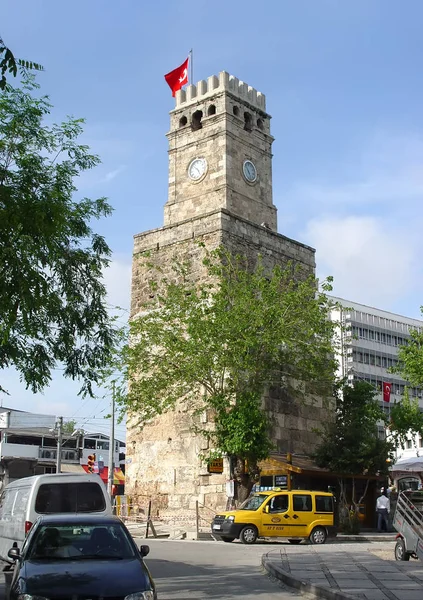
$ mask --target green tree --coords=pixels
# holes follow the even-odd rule
[[[398,356],[398,365],[392,370],[398,373],[413,386],[423,387],[423,330],[414,329],[410,331],[410,338],[407,344],[399,347]],[[423,307],[420,308],[423,315]]]
[[[77,426],[77,421],[72,419],[69,420],[63,423],[63,425],[62,430],[64,434],[72,435],[73,432],[77,429],[76,424]]]
[[[364,490],[358,498],[356,491],[356,480],[357,476],[387,475],[394,448],[393,443],[386,439],[378,439],[377,422],[386,422],[386,418],[375,397],[376,391],[373,386],[363,381],[356,381],[353,386],[345,385],[336,388],[336,417],[334,422],[326,424],[320,432],[321,436],[321,442],[313,455],[317,465],[338,474],[342,523],[346,531],[353,531],[358,523],[358,508],[366,495],[370,479],[367,478]],[[347,480],[351,480],[351,490],[347,491]],[[349,511],[352,504],[354,511]]]
[[[238,501],[248,494],[257,474],[257,462],[267,457],[272,448],[269,419],[261,405],[267,384],[280,385],[298,397],[313,393],[327,393],[333,380],[334,364],[332,359],[334,324],[327,318],[330,303],[324,292],[318,292],[316,279],[289,265],[284,269],[277,267],[267,273],[259,260],[256,268],[249,268],[244,259],[220,250],[205,253],[204,263],[208,272],[203,282],[194,281],[191,265],[176,263],[169,278],[146,261],[145,267],[151,267],[151,299],[143,308],[142,316],[132,321],[130,325],[132,343],[125,348],[126,375],[130,382],[129,394],[121,400],[124,409],[139,416],[139,425],[181,404],[193,414],[193,427],[199,433],[209,438],[214,449],[209,458],[224,455],[230,456],[235,467]],[[215,427],[205,429],[196,416],[206,411],[214,416]]]
[[[0,72],[1,76],[0,81],[0,90],[5,90],[7,83],[6,74],[10,74],[16,77],[19,69],[23,72],[27,70],[33,70],[40,71],[44,70],[42,65],[27,60],[15,58],[13,53],[5,44],[0,35]]]
[[[409,436],[423,435],[423,414],[420,409],[418,399],[416,398],[410,398],[408,388],[405,388],[404,395],[401,401],[393,404],[390,413],[389,434],[396,447],[400,446],[404,449]]]
[[[423,435],[423,415],[420,409],[417,398],[410,398],[409,391],[406,386],[403,398],[400,402],[396,403],[391,406],[391,421],[389,427],[392,438],[397,446],[405,447],[405,444],[409,436]],[[407,344],[399,347],[398,356],[398,365],[390,370],[398,374],[413,387],[423,387],[423,332],[416,329],[410,330],[410,338]]]
[[[20,90],[8,86],[0,95],[0,369],[15,367],[26,385],[36,393],[50,383],[52,371],[59,363],[65,376],[81,380],[81,394],[92,394],[92,385],[100,380],[100,370],[107,364],[116,340],[116,327],[107,310],[103,271],[109,263],[110,250],[104,238],[92,230],[92,221],[111,214],[111,208],[104,198],[75,200],[76,180],[82,173],[95,167],[100,160],[78,141],[84,120],[71,118],[58,125],[46,125],[52,107],[47,97],[36,97],[37,87],[32,77],[26,77]]]

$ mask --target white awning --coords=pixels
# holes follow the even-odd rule
[[[398,460],[397,463],[392,466],[392,471],[413,472],[423,472],[423,457],[409,457],[411,458],[406,458]]]
[[[82,473],[86,473],[82,466],[78,464],[65,463],[61,463],[61,472],[64,473],[78,473],[78,474]]]

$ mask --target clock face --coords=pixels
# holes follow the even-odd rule
[[[243,164],[243,173],[245,178],[248,182],[253,183],[257,180],[257,172],[256,168],[254,164],[251,160],[245,160]]]
[[[205,158],[197,158],[192,160],[188,168],[188,175],[192,181],[197,181],[202,178],[205,173],[207,169],[207,162]]]

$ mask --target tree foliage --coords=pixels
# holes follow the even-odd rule
[[[410,398],[408,388],[406,388],[401,402],[395,403],[391,406],[389,429],[390,436],[397,447],[405,448],[406,443],[410,436],[423,435],[423,414],[420,409],[418,399],[416,398]]]
[[[300,269],[275,267],[271,273],[266,272],[259,259],[256,268],[250,269],[242,257],[234,257],[222,249],[211,252],[205,251],[204,263],[207,269],[207,276],[203,282],[195,282],[190,264],[175,263],[172,273],[167,277],[158,269],[153,269],[150,283],[152,300],[143,306],[142,314],[130,323],[132,343],[125,350],[126,374],[130,382],[130,389],[123,402],[124,409],[138,416],[140,424],[176,407],[181,402],[194,414],[211,411],[214,416],[215,427],[202,429],[197,420],[197,430],[209,437],[216,452],[232,456],[242,465],[247,458],[251,475],[257,472],[257,461],[266,458],[272,448],[269,419],[262,407],[262,398],[267,384],[280,385],[299,395],[305,391],[293,381],[308,385],[308,392],[327,391],[333,380],[334,364],[332,357],[334,324],[327,318],[329,301],[324,292],[318,292],[315,277],[304,277]],[[150,267],[147,256],[145,267]]]
[[[62,123],[50,126],[46,124],[52,107],[47,97],[36,97],[37,86],[31,77],[25,79],[21,90],[8,86],[0,95],[0,368],[15,367],[26,385],[35,392],[42,390],[51,380],[52,369],[60,363],[65,376],[82,380],[82,394],[92,393],[92,383],[99,381],[100,369],[107,364],[116,338],[116,328],[107,311],[105,287],[102,278],[103,270],[109,263],[110,250],[104,238],[93,231],[92,221],[111,214],[111,207],[104,198],[74,200],[76,189],[75,181],[82,173],[95,167],[100,160],[78,141],[84,120],[70,118]]]
[[[393,370],[398,373],[413,386],[419,387],[423,387],[423,332],[417,329],[413,329],[409,331],[410,337],[407,344],[399,347],[398,354],[398,364]],[[423,313],[423,306],[422,308],[422,315]]]
[[[410,398],[408,388],[406,387],[402,401],[391,406],[391,421],[389,426],[390,434],[396,445],[404,448],[407,440],[410,436],[423,435],[423,415],[419,407],[418,398]],[[410,338],[407,344],[399,347],[398,356],[398,364],[391,370],[398,374],[413,387],[423,387],[423,332],[413,328],[410,332]]]
[[[368,487],[368,479],[364,493],[360,498],[356,498],[356,476],[364,476],[387,475],[390,461],[393,456],[394,445],[391,440],[378,438],[377,422],[386,422],[386,418],[375,397],[377,392],[372,385],[363,381],[356,381],[352,386],[346,385],[338,386],[336,393],[336,416],[334,422],[326,424],[320,432],[321,436],[321,442],[313,455],[317,465],[337,474],[341,492],[341,502],[347,519],[352,518],[356,519],[359,505],[363,499]],[[350,478],[352,487],[348,498],[346,478]],[[356,509],[350,514],[349,505],[353,505]]]
[[[7,83],[6,74],[10,74],[16,78],[19,68],[24,72],[27,70],[33,70],[40,71],[44,70],[43,66],[35,62],[16,58],[11,50],[6,46],[1,37],[0,38],[0,72],[1,76],[0,81],[0,90],[5,90]]]

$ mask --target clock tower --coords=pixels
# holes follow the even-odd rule
[[[163,277],[173,281],[175,274],[172,268],[175,260],[191,265],[188,276],[198,280],[209,276],[203,262],[204,246],[210,251],[222,246],[232,253],[244,256],[248,265],[254,267],[260,255],[264,269],[271,269],[276,265],[284,266],[288,263],[302,266],[303,272],[313,274],[315,269],[314,250],[277,232],[276,208],[272,200],[272,136],[264,95],[226,72],[218,74],[176,93],[176,106],[170,113],[169,150],[169,190],[164,209],[164,226],[135,235],[131,286],[131,318],[139,317],[152,293],[150,285],[152,270],[156,265]],[[213,415],[193,416],[182,400],[175,410],[163,414],[140,426],[136,415],[127,416],[127,461],[125,489],[134,504],[143,507],[152,498],[155,510],[162,514],[178,513],[195,515],[196,501],[218,510],[226,507],[228,490],[226,483],[231,477],[229,462],[225,459],[220,470],[209,470],[202,457],[210,451],[209,439],[195,432],[194,419],[200,419],[205,428],[214,426]],[[276,386],[270,386],[262,402],[272,424],[271,439],[279,452],[306,454],[314,448],[318,439],[315,430],[331,417],[321,402],[300,403]]]
[[[265,96],[250,86],[225,72],[221,72],[218,76],[211,77],[176,93],[176,107],[171,112],[171,127],[167,135],[169,142],[169,187],[168,200],[165,206],[165,225],[172,225],[188,219],[221,209],[259,225],[264,224],[273,231],[277,230],[276,208],[272,201],[272,158],[271,149],[273,138],[270,133],[270,116],[266,111]]]

